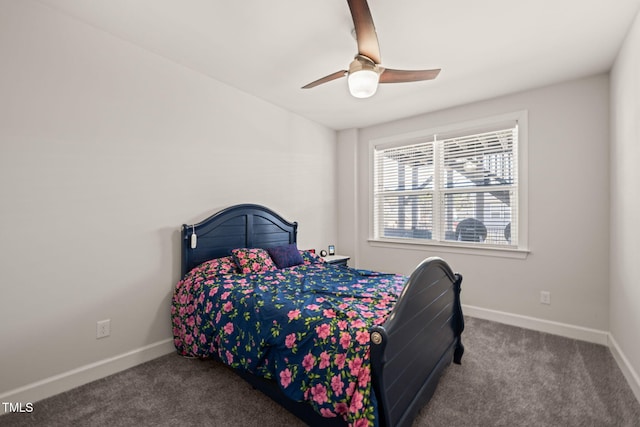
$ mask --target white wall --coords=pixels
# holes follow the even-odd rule
[[[0,275],[0,398],[27,401],[44,397],[38,386],[54,384],[44,395],[68,384],[61,378],[92,369],[106,360],[137,352],[145,346],[171,352],[169,311],[171,291],[179,276],[179,229],[182,223],[196,222],[225,206],[246,202],[268,205],[286,218],[299,221],[299,239],[301,247],[320,247],[337,241],[336,140],[335,132],[57,13],[39,3],[22,0],[0,1]],[[96,321],[111,318],[111,337],[96,341]]]
[[[635,387],[636,397],[640,399],[640,290],[640,189],[640,13],[636,18],[611,72],[611,197],[610,332],[630,368],[625,373]]]
[[[440,255],[464,276],[462,299],[464,304],[482,309],[508,313],[587,329],[605,340],[609,325],[608,311],[609,171],[608,157],[609,137],[609,83],[607,74],[591,77],[362,129],[356,132],[339,133],[342,155],[338,157],[339,193],[352,192],[359,197],[349,206],[340,205],[339,222],[350,220],[357,211],[359,220],[351,235],[339,234],[339,246],[343,240],[357,240],[356,262],[358,266],[408,274],[424,257]],[[372,246],[367,240],[369,236],[369,140],[376,139],[521,110],[528,110],[529,182],[529,255],[525,260],[440,252],[434,249],[409,247],[400,249]],[[541,289],[551,292],[552,305],[541,305],[539,299]],[[357,147],[357,154],[351,156],[349,147]],[[358,177],[351,179],[354,166]]]

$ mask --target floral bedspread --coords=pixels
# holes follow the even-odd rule
[[[172,304],[172,320],[175,346],[181,354],[200,357],[216,355],[230,366],[277,381],[287,396],[296,401],[306,400],[324,417],[342,416],[352,426],[377,425],[377,405],[371,384],[371,371],[369,355],[369,328],[385,321],[408,277],[318,263],[292,267],[259,274],[241,274],[209,275],[201,269],[195,268],[176,286]]]

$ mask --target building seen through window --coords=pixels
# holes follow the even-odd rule
[[[421,141],[387,147],[374,147],[374,183],[373,196],[374,238],[425,240],[439,242],[454,242],[459,241],[484,245],[518,245],[518,173],[517,169],[518,137],[518,124],[514,123],[509,126],[489,131],[444,137],[433,135]]]

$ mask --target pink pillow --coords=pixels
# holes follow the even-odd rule
[[[238,266],[241,273],[261,273],[275,270],[277,269],[269,254],[265,249],[255,248],[238,248],[231,251],[236,263]]]

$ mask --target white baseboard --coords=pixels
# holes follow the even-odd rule
[[[629,362],[628,360],[621,350],[614,338],[610,334],[609,339],[609,347],[613,356],[621,370],[633,392],[637,400],[640,402],[640,377]]]
[[[0,402],[35,402],[130,368],[170,353],[175,351],[172,339],[166,339],[129,352],[93,363],[10,391],[0,395]],[[640,401],[640,377],[623,354],[616,341],[608,332],[504,312],[476,307],[462,304],[463,313],[468,316],[566,337],[608,346],[613,356],[630,386],[637,400]]]
[[[638,401],[640,402],[640,377],[629,362],[613,337],[609,332],[556,322],[525,316],[493,310],[470,306],[462,304],[463,314],[468,316],[524,328],[566,337],[607,346],[610,350],[616,362],[623,374]]]
[[[551,321],[510,313],[487,309],[462,304],[462,307],[464,315],[520,327],[570,338],[608,346],[609,342],[609,333],[605,331],[587,328],[558,322]]]
[[[10,391],[0,395],[0,402],[35,402],[107,376],[111,375],[175,351],[173,339],[167,339],[131,351],[126,353],[83,366],[64,373],[41,380]]]

